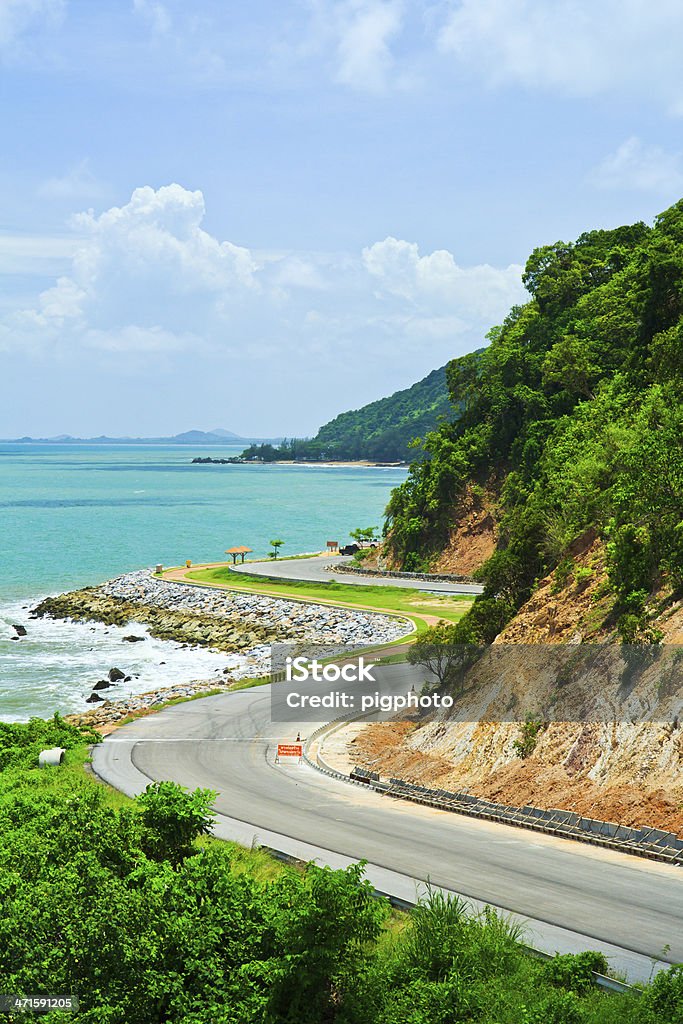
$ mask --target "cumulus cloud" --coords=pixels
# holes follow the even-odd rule
[[[614,153],[608,155],[590,174],[589,180],[600,188],[611,189],[631,189],[665,194],[678,193],[683,185],[683,172],[680,153],[670,153],[655,145],[646,145],[637,136],[632,136],[623,142]]]
[[[364,265],[378,286],[380,294],[398,296],[428,309],[441,308],[445,312],[458,310],[464,318],[489,318],[493,321],[511,306],[524,297],[520,283],[522,267],[514,264],[500,270],[485,264],[468,268],[459,267],[448,250],[437,250],[428,255],[420,256],[417,244],[390,237],[363,250]]]
[[[660,0],[652,5],[637,0],[556,0],[552,3],[539,3],[535,0],[462,0],[448,16],[439,33],[439,48],[485,75],[494,83],[513,81],[529,87],[549,88],[570,96],[591,96],[602,93],[624,90],[663,101],[674,112],[683,113],[683,66],[680,59],[680,42],[683,32],[683,6],[676,0]]]
[[[41,294],[37,308],[23,313],[23,321],[49,332],[67,327],[82,338],[88,329],[91,347],[100,339],[103,348],[112,347],[104,340],[108,331],[131,347],[137,338],[142,339],[141,349],[159,348],[159,340],[193,335],[196,327],[209,330],[236,292],[255,288],[254,263],[246,249],[218,240],[203,230],[204,202],[202,194],[174,184],[155,190],[150,187],[137,188],[126,205],[109,209],[97,217],[92,211],[77,215],[72,222],[83,238],[73,257],[70,273],[59,278],[54,285]]]
[[[486,330],[523,297],[520,267],[461,267],[447,249],[421,255],[415,243],[389,237],[356,254],[272,252],[256,253],[213,236],[202,227],[205,212],[202,193],[174,185],[136,188],[127,204],[97,213],[88,210],[72,220],[79,237],[68,266],[38,297],[34,305],[11,313],[0,332],[6,346],[24,341],[29,350],[82,352],[86,360],[98,352],[112,354],[125,352],[151,358],[185,351],[207,360],[238,359],[241,363],[280,359],[307,371],[310,363],[327,364],[338,358],[409,361],[420,344],[431,349],[424,362],[437,365],[456,353],[455,338],[467,347],[480,343]]]

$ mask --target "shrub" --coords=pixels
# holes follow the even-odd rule
[[[586,951],[579,954],[556,955],[553,959],[544,965],[542,973],[545,980],[557,987],[581,994],[589,990],[594,984],[593,972],[606,974],[608,966],[605,956],[597,951]]]

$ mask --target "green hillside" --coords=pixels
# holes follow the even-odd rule
[[[411,457],[410,442],[434,429],[441,417],[451,417],[453,412],[448,396],[445,367],[440,367],[409,388],[369,404],[357,410],[342,413],[320,428],[313,442],[326,446],[345,458],[361,458],[389,460],[403,460]]]
[[[269,462],[276,459],[317,460],[366,460],[393,462],[414,459],[417,453],[410,443],[436,428],[442,418],[452,418],[454,410],[449,400],[445,367],[441,367],[411,387],[352,411],[342,413],[320,428],[315,438],[286,440],[278,449],[270,445],[252,446],[243,453],[244,458],[257,457]]]
[[[499,526],[497,548],[480,571],[486,590],[458,629],[459,638],[489,641],[532,593],[538,579],[570,559],[570,544],[592,528],[605,548],[616,623],[624,640],[656,639],[653,623],[662,610],[662,593],[679,594],[683,581],[683,200],[659,216],[651,228],[644,224],[587,232],[572,243],[559,242],[533,251],[523,276],[531,301],[512,309],[502,325],[489,332],[490,345],[482,354],[456,359],[446,367],[450,400],[461,411],[457,421],[441,426],[426,438],[427,459],[413,467],[407,481],[391,495],[386,528],[395,559],[408,569],[428,568],[458,523],[458,504],[467,487],[485,489],[493,474],[505,481],[494,508]]]

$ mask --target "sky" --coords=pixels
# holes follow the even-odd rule
[[[0,0],[0,109],[3,154],[0,163],[0,437],[69,435],[162,436],[185,430],[224,428],[245,436],[308,436],[332,416],[408,386],[449,359],[478,347],[511,306],[526,300],[520,274],[532,248],[598,228],[651,219],[683,196],[683,7],[678,0],[293,0],[96,0]]]

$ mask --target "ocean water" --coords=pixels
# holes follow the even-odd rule
[[[267,556],[270,538],[284,539],[283,554],[323,549],[327,540],[347,541],[349,531],[359,526],[379,525],[392,488],[405,479],[405,469],[322,466],[212,466],[190,464],[194,456],[226,457],[242,449],[170,446],[0,445],[0,719],[11,720],[83,709],[92,684],[116,664],[135,678],[128,688],[140,692],[156,686],[210,677],[226,664],[225,655],[186,650],[148,638],[144,643],[128,644],[121,639],[126,633],[144,631],[30,620],[30,610],[41,597],[101,581],[143,566],[224,560],[226,548],[242,543],[254,549],[254,557]],[[13,624],[25,624],[29,635],[16,641]]]

